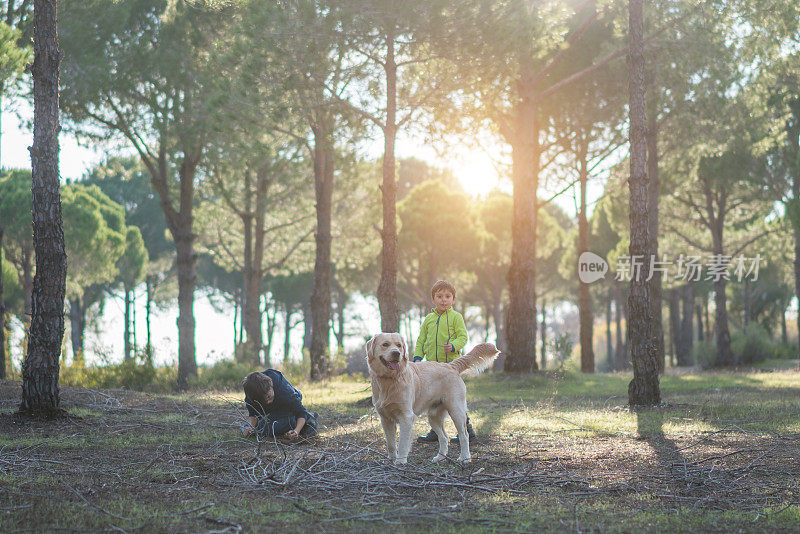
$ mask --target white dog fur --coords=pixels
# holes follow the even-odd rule
[[[397,464],[406,464],[411,446],[413,425],[417,416],[427,412],[431,426],[438,438],[439,449],[432,461],[439,462],[446,457],[448,450],[448,438],[443,429],[444,416],[449,413],[457,429],[460,447],[459,462],[470,462],[469,442],[466,427],[467,408],[466,401],[466,387],[460,375],[465,374],[476,374],[488,367],[500,351],[493,345],[488,343],[479,344],[465,355],[449,363],[423,362],[411,363],[404,341],[398,333],[379,333],[366,343],[366,353],[371,379],[373,404],[380,417],[386,440],[389,458]],[[395,439],[399,425],[399,446]]]

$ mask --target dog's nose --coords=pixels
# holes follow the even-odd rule
[[[399,358],[400,356],[400,352],[397,350],[393,350],[390,354],[391,356],[395,358]]]

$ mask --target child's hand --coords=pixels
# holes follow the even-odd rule
[[[286,433],[286,436],[293,440],[298,439],[299,435],[294,429],[292,429]]]
[[[242,435],[246,437],[250,435],[254,432],[254,428],[250,425],[246,424],[242,426]]]
[[[444,345],[445,352],[455,353],[454,345],[452,343],[448,343]]]

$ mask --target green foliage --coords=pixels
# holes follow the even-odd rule
[[[755,324],[751,324],[743,331],[735,332],[732,334],[731,347],[737,362],[748,365],[754,364],[775,356],[775,348],[769,335],[765,329],[759,325]]]
[[[139,228],[132,226],[126,228],[125,241],[125,249],[123,254],[119,258],[116,264],[119,273],[118,278],[126,290],[131,290],[139,283],[144,280],[148,259],[148,254]]]
[[[59,377],[60,385],[76,387],[84,387],[92,389],[105,388],[123,388],[144,391],[155,391],[164,392],[174,390],[177,377],[177,369],[172,367],[157,367],[141,352],[133,359],[117,364],[83,366],[79,362],[69,366],[62,366]]]
[[[67,297],[72,298],[81,294],[84,288],[94,284],[100,284],[112,281],[118,273],[116,263],[125,251],[126,233],[124,222],[124,212],[122,206],[111,200],[96,186],[85,186],[78,183],[62,187],[62,211],[65,243],[67,248],[68,264]]]
[[[709,340],[705,340],[694,343],[692,347],[690,356],[692,361],[704,369],[710,369],[718,366],[716,345],[714,341]]]
[[[263,370],[254,368],[252,365],[226,359],[221,360],[210,366],[203,365],[198,368],[198,376],[197,385],[204,388],[221,389],[241,389],[241,383],[244,377],[251,372]]]
[[[796,359],[798,356],[798,344],[787,344],[781,343],[774,347],[774,356],[776,359],[787,360]]]
[[[2,268],[0,271],[2,273],[3,303],[7,312],[14,314],[20,314],[24,311],[22,309],[24,302],[24,292],[17,272],[13,265],[4,258],[2,259]]]
[[[573,355],[575,345],[569,333],[564,332],[557,335],[550,341],[551,349],[551,353],[559,367],[563,366],[566,361]]]

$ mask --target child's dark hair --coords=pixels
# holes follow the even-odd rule
[[[270,377],[260,372],[252,372],[245,377],[242,382],[242,386],[246,396],[252,404],[252,408],[261,413],[265,413],[267,404],[267,392],[273,389],[273,383]]]
[[[436,293],[442,290],[449,290],[455,299],[456,295],[456,291],[454,286],[450,282],[443,280],[437,280],[433,285],[431,289],[431,296],[432,300],[435,297]]]

